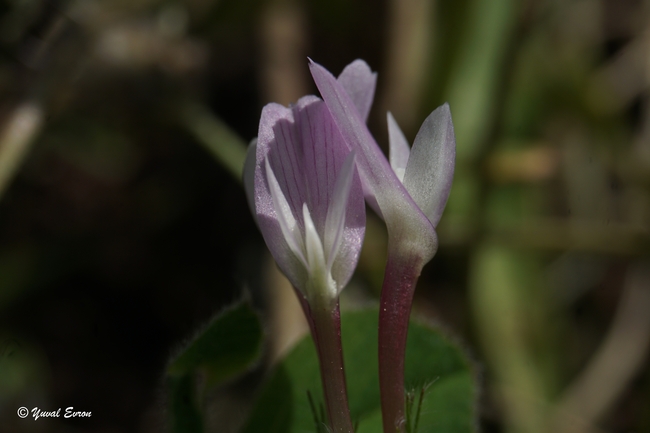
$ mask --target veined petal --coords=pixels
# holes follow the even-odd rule
[[[404,176],[410,153],[410,148],[408,142],[391,113],[387,112],[387,118],[389,137],[389,163],[399,179],[403,182]]]
[[[254,194],[256,219],[261,232],[268,247],[279,267],[295,287],[303,286],[306,279],[306,269],[304,263],[299,259],[294,250],[288,243],[279,221],[274,200],[271,193],[265,166],[267,158],[274,173],[281,177],[276,179],[290,207],[292,201],[289,196],[299,194],[301,190],[298,184],[301,180],[300,173],[295,171],[300,166],[295,160],[293,153],[286,156],[277,149],[277,136],[291,139],[291,133],[285,136],[281,135],[290,130],[294,121],[292,110],[281,105],[272,103],[267,105],[263,108],[259,127],[255,163]],[[299,196],[292,202],[299,203],[297,210],[291,209],[292,214],[298,225],[302,225],[302,203]],[[283,170],[286,164],[287,170]],[[292,181],[292,185],[287,184]]]
[[[254,185],[254,195],[256,219],[265,241],[278,265],[294,286],[305,294],[308,289],[310,266],[305,243],[306,230],[303,209],[305,203],[310,213],[310,221],[320,242],[324,243],[326,222],[330,204],[338,198],[337,181],[345,160],[350,151],[342,137],[325,103],[315,96],[306,96],[289,108],[276,104],[267,104],[262,112],[255,154]],[[331,272],[328,284],[332,284],[338,289],[344,287],[351,276],[357,263],[365,229],[365,207],[360,179],[355,171],[350,188],[349,198],[344,207],[345,216],[342,239],[331,264],[327,263],[327,253],[323,251],[324,268]],[[250,176],[248,168],[244,176]]]
[[[265,164],[266,175],[278,222],[284,236],[285,240],[290,248],[296,256],[303,264],[307,268],[308,262],[303,253],[303,243],[301,237],[300,229],[297,224],[296,220],[292,213],[289,205],[282,191],[270,165],[267,158]]]
[[[315,96],[301,98],[292,109],[294,114],[296,134],[301,147],[301,168],[305,184],[304,193],[302,201],[307,203],[316,228],[320,236],[324,239],[325,221],[338,173],[349,151],[338,131],[324,102]]]
[[[415,203],[393,171],[388,162],[369,132],[347,92],[327,70],[312,61],[310,67],[315,82],[342,136],[351,148],[357,151],[357,163],[362,181],[374,195],[385,220],[390,235],[405,248],[415,251],[427,262],[433,256],[437,248],[437,239],[433,226]]]
[[[268,190],[267,192],[266,175],[263,170],[264,162],[268,158],[271,167],[290,207],[300,226],[302,225],[301,217],[304,192],[304,184],[302,164],[302,152],[294,125],[293,110],[278,104],[270,103],[263,108],[258,132],[255,179],[256,195],[256,211],[258,215],[258,219],[262,216],[273,218],[274,207]]]
[[[366,122],[373,102],[376,85],[377,74],[372,72],[370,68],[364,60],[357,59],[345,67],[339,76],[338,81],[348,94],[353,102],[359,113],[361,119]]]
[[[435,228],[438,224],[450,193],[453,178],[456,148],[454,130],[449,105],[446,103],[432,112],[423,123],[415,139],[404,177],[404,185],[411,196],[429,219]]]
[[[339,251],[343,237],[343,233],[345,228],[346,212],[353,182],[355,154],[352,150],[346,158],[342,167],[335,185],[329,206],[326,219],[324,235],[324,243],[327,260],[327,270],[331,271],[334,260]]]
[[[365,230],[365,208],[363,192],[359,176],[354,169],[347,197],[342,197],[341,189],[338,185],[343,175],[342,171],[350,151],[348,146],[342,137],[325,103],[320,99],[313,96],[300,99],[293,108],[296,128],[303,150],[303,164],[304,178],[307,184],[304,200],[307,204],[315,227],[325,248],[325,257],[329,269],[338,289],[344,288],[356,268]],[[330,216],[332,207],[338,202],[343,203],[342,232],[336,251],[332,251],[332,246],[336,244],[328,234],[328,220],[334,221]]]

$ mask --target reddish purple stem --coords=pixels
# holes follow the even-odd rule
[[[402,254],[389,248],[388,258],[380,300],[379,325],[379,374],[382,414],[384,433],[404,432],[405,424],[405,402],[404,367],[409,320],[415,287],[423,265],[421,259],[407,254]]]
[[[348,402],[341,338],[340,312],[338,300],[327,302],[313,302],[309,305],[304,297],[298,293],[304,311],[307,317],[318,354],[324,395],[330,427],[334,433],[353,433],[353,425],[351,420]]]

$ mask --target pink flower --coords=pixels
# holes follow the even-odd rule
[[[365,209],[360,180],[354,164],[354,154],[344,142],[324,102],[315,96],[306,96],[289,108],[272,103],[263,108],[257,143],[249,152],[245,175],[249,198],[253,199],[256,218],[264,239],[279,267],[295,287],[309,299],[318,292],[330,299],[335,299],[348,282],[356,266],[363,240],[365,228]]]
[[[412,251],[416,251],[427,263],[437,251],[437,239],[435,228],[440,219],[450,192],[455,160],[455,140],[449,107],[446,103],[430,114],[421,127],[411,149],[394,119],[388,114],[390,149],[390,164],[365,125],[366,113],[359,111],[356,93],[367,93],[360,89],[374,88],[376,76],[364,61],[358,59],[346,67],[343,73],[355,77],[352,83],[335,79],[325,68],[313,62],[309,63],[313,78],[346,144],[357,153],[357,163],[368,202],[386,222],[391,240]]]
[[[435,255],[438,245],[436,228],[449,196],[455,163],[455,139],[449,106],[445,104],[434,111],[426,118],[417,135],[411,149],[394,119],[388,114],[390,153],[390,165],[366,127],[364,115],[358,108],[359,104],[355,94],[374,85],[376,77],[365,62],[358,60],[346,67],[344,72],[356,78],[351,90],[342,79],[336,80],[323,66],[310,62],[312,75],[343,139],[350,149],[357,152],[357,164],[367,201],[384,220],[388,231],[388,257],[380,301],[379,320],[379,375],[383,425],[386,432],[403,431],[405,424],[404,365],[409,318],[415,287],[423,266]]]

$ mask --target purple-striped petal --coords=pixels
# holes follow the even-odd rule
[[[340,291],[349,280],[356,266],[365,228],[365,208],[360,179],[345,161],[350,152],[342,138],[324,102],[315,96],[305,96],[289,109],[274,103],[267,105],[262,111],[254,167],[254,198],[258,224],[265,240],[278,265],[296,288],[304,291],[315,273],[326,275],[331,292]],[[329,218],[344,226],[329,227],[327,222],[329,214],[336,215]],[[347,197],[340,210],[341,195]],[[251,175],[248,167],[244,177]],[[329,258],[328,253],[333,251],[334,257]],[[317,255],[314,248],[321,248]]]
[[[277,132],[282,130],[279,124],[293,124],[293,115],[291,110],[278,104],[268,104],[263,108],[259,128],[256,150],[254,181],[254,196],[256,219],[261,232],[268,247],[280,268],[290,281],[295,285],[302,283],[306,280],[306,271],[304,266],[289,246],[278,220],[274,202],[269,186],[265,167],[266,161],[275,146]],[[296,214],[288,197],[289,188],[286,184],[284,172],[281,177],[277,180],[295,219]],[[279,170],[277,166],[270,164],[274,170]],[[302,217],[297,225],[301,228],[302,222]],[[294,186],[290,189],[296,190],[298,186]]]
[[[305,248],[302,239],[302,234],[285,196],[269,163],[268,157],[265,161],[265,170],[270,193],[276,217],[285,241],[291,250],[301,262],[307,268],[308,262],[303,252]],[[303,203],[303,209],[307,204]]]

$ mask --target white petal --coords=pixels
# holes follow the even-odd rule
[[[302,241],[299,228],[295,218],[292,213],[286,198],[280,187],[267,158],[265,161],[265,166],[268,184],[273,201],[274,209],[276,213],[277,219],[285,239],[290,248],[296,256],[302,262],[305,267],[309,267],[307,261],[303,253]]]
[[[399,179],[403,182],[404,175],[410,154],[410,148],[408,142],[391,113],[387,112],[387,118],[389,137],[389,158],[390,164]]]
[[[433,226],[437,226],[447,201],[451,188],[454,170],[455,156],[456,151],[454,130],[449,105],[445,103],[432,112],[423,123],[415,139],[404,177],[404,185],[414,201],[418,204]]]
[[[327,256],[327,269],[330,271],[335,258],[340,248],[343,237],[345,225],[346,212],[354,175],[355,165],[355,152],[351,151],[346,158],[337,178],[328,208],[325,226],[324,237],[325,249]]]
[[[329,296],[334,297],[337,295],[335,284],[325,263],[325,257],[322,244],[306,203],[303,203],[303,215],[305,231],[305,246],[307,257],[310,281],[310,285],[317,290],[321,290],[326,289]],[[307,295],[310,296],[309,292]]]

